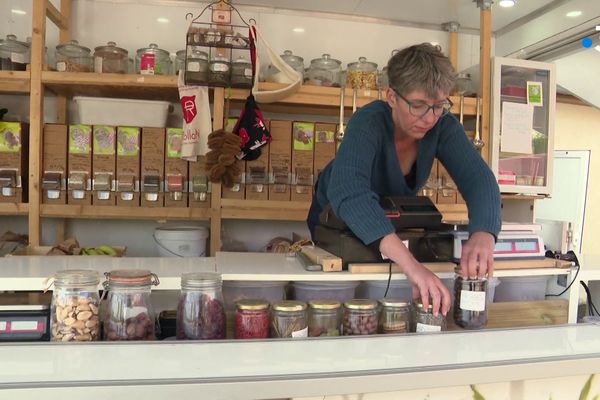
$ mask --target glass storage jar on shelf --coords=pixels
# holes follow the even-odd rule
[[[384,66],[383,68],[378,75],[378,80],[377,84],[379,88],[384,89],[389,87],[389,78],[387,72],[387,66]]]
[[[0,40],[0,70],[9,71],[26,71],[26,65],[30,62],[28,58],[28,47],[22,43],[18,41],[16,35],[8,34],[4,40]]]
[[[304,338],[308,336],[308,328],[306,314],[307,304],[301,301],[285,300],[273,302],[272,307],[271,336],[275,338]]]
[[[342,323],[342,333],[344,336],[351,335],[369,335],[377,333],[378,319],[377,301],[368,299],[353,299],[344,303],[344,313]]]
[[[64,342],[81,341],[95,341],[100,339],[99,304],[99,293],[98,289],[99,279],[98,272],[91,270],[79,270],[75,269],[59,271],[53,276],[54,289],[52,294],[51,317],[51,340]]]
[[[265,300],[255,299],[244,299],[236,302],[235,329],[235,339],[256,339],[269,337],[270,323],[270,317],[269,302]]]
[[[349,63],[347,66],[346,82],[346,86],[356,89],[377,89],[377,64],[372,62],[368,62],[365,57],[359,57],[358,62]]]
[[[171,74],[171,61],[169,52],[163,49],[160,49],[156,43],[150,43],[148,47],[138,49],[136,53],[135,64],[136,73],[147,75],[167,75]]]
[[[223,55],[216,54],[212,56],[212,57],[209,63],[208,76],[208,82],[210,86],[228,87],[230,85],[231,65],[229,58]]]
[[[309,85],[324,86],[329,86],[340,87],[341,61],[334,59],[328,54],[323,54],[321,58],[313,59],[309,68],[305,76],[305,84]]]
[[[56,46],[56,70],[62,72],[91,72],[93,67],[92,64],[93,60],[91,56],[91,50],[84,46],[80,46],[77,40],[72,40],[70,41]]]
[[[124,74],[128,73],[128,50],[116,46],[115,42],[110,41],[104,46],[99,46],[95,48],[94,55],[94,72],[99,73],[120,73]]]
[[[313,300],[308,303],[308,337],[331,336],[340,336],[341,320],[341,302],[334,300]]]
[[[453,314],[455,323],[460,326],[466,329],[480,329],[486,326],[487,322],[487,292],[488,280],[485,278],[463,278],[460,266],[455,267],[454,296],[454,310]]]
[[[151,286],[160,284],[156,275],[147,270],[113,270],[104,274],[107,279],[103,285],[108,292],[106,309],[103,316],[103,327],[104,339],[110,341],[133,340],[155,340],[155,316],[151,300]]]
[[[251,88],[253,84],[252,77],[252,66],[251,62],[244,57],[240,56],[233,61],[231,68],[231,86],[241,88]]]
[[[193,339],[224,339],[226,334],[225,323],[225,314],[223,302],[221,275],[217,273],[201,272],[199,273],[184,273],[181,278],[181,292],[177,311],[176,336],[177,340]]]
[[[184,54],[185,58],[185,80],[187,84],[193,84],[206,85],[208,81],[208,73],[209,67],[208,58],[208,54],[197,46],[188,46],[187,54]]]
[[[378,332],[384,334],[403,333],[407,333],[411,330],[409,329],[410,313],[410,307],[409,302],[403,299],[385,298],[378,301],[380,305],[379,317]]]
[[[444,316],[440,311],[436,317],[433,313],[433,308],[431,301],[427,308],[424,307],[421,301],[418,301],[415,305],[415,330],[417,333],[434,332],[446,331],[446,320]]]
[[[180,70],[184,70],[185,72],[186,54],[186,50],[184,49],[182,50],[178,50],[176,53],[174,64],[174,72],[177,76]]]

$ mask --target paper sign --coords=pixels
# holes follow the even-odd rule
[[[504,152],[528,154],[532,154],[532,136],[533,114],[533,106],[529,104],[524,104],[508,102],[502,102],[501,133],[501,151]]]
[[[543,98],[542,83],[533,81],[527,81],[527,104],[535,106],[543,106]]]
[[[480,291],[473,291],[461,290],[460,301],[460,309],[470,311],[484,311],[486,302],[486,292]]]
[[[416,330],[417,333],[426,332],[440,332],[442,327],[438,326],[425,324],[421,323],[417,323]]]

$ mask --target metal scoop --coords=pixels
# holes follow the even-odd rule
[[[480,98],[481,97],[477,96],[476,103],[476,126],[474,139],[472,141],[473,144],[476,149],[479,150],[483,148],[485,144],[485,142],[481,139],[479,127],[480,121]]]

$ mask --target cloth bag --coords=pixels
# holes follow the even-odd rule
[[[178,77],[178,87],[181,107],[183,115],[183,140],[182,145],[181,158],[190,161],[197,161],[197,156],[206,154],[208,150],[207,140],[209,135],[212,131],[212,126],[210,108],[208,87],[204,86],[196,86],[186,85],[184,81],[184,70],[180,69]]]

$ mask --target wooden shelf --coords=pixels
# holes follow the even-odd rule
[[[502,193],[501,196],[502,200],[528,200],[528,201],[547,198],[549,196],[541,195],[537,195],[517,194],[506,194]]]
[[[120,218],[130,220],[138,219],[139,220],[204,220],[209,219],[212,215],[212,210],[207,208],[196,208],[136,207],[108,206],[57,205],[45,204],[41,204],[41,217],[48,217],[66,218],[83,219],[111,219]]]
[[[29,207],[28,203],[0,203],[0,215],[6,216],[21,215],[28,215]]]
[[[5,93],[13,93],[17,94],[28,93],[30,92],[30,71],[0,71],[0,92]]]
[[[305,221],[310,207],[310,203],[293,201],[272,201],[250,200],[221,199],[222,208],[221,213],[221,218],[236,219],[275,220],[300,221]]]

